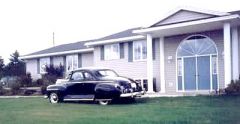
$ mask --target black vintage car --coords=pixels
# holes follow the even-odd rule
[[[128,98],[134,98],[140,96],[144,94],[144,91],[140,84],[129,78],[124,77],[120,77],[115,71],[108,69],[85,68],[84,68],[72,71],[66,79],[61,81],[58,80],[56,84],[47,86],[47,96],[45,97],[48,97],[50,102],[52,103],[56,103],[64,101],[96,101],[100,104],[104,105],[108,104],[111,100],[121,98],[123,97]]]

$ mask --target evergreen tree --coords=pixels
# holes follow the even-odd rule
[[[9,76],[19,76],[26,75],[26,70],[25,63],[21,60],[19,58],[20,55],[19,55],[18,51],[15,51],[14,53],[10,55],[12,57],[8,60],[10,60],[9,64],[4,68],[4,75]]]
[[[4,77],[3,76],[4,65],[4,61],[1,57],[0,55],[0,78]]]

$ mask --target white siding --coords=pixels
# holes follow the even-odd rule
[[[161,25],[174,23],[187,21],[200,19],[212,17],[212,15],[205,14],[201,13],[194,12],[183,10],[180,11],[173,15],[158,23],[157,25]]]
[[[239,52],[239,62],[240,62],[240,27],[238,27],[238,34],[239,34],[239,36],[238,37],[239,39],[238,39],[238,52]],[[240,72],[240,65],[239,65],[239,72]],[[240,64],[240,63],[239,64]]]
[[[129,77],[135,79],[147,79],[147,64],[146,60],[142,61],[138,61],[128,62],[128,43],[124,43],[124,57],[123,59],[111,60],[100,60],[100,47],[95,47],[94,50],[94,66],[100,67],[104,67],[112,69],[116,71],[119,75]],[[159,85],[160,79],[160,75],[159,54],[159,41],[157,41],[155,45],[156,51],[156,57],[154,61],[153,59],[153,75],[155,79],[156,77],[157,91],[161,90],[160,89],[160,83]]]
[[[33,59],[29,60],[26,60],[26,72],[31,73],[32,78],[35,80],[42,77],[41,76],[41,75],[37,73],[37,69],[38,71],[37,66],[37,59]]]
[[[82,67],[86,67],[93,66],[93,57],[94,59],[93,54],[92,52],[90,53],[82,53]]]

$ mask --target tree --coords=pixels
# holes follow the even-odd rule
[[[13,54],[9,55],[12,57],[8,60],[10,60],[10,62],[6,67],[5,65],[4,71],[4,75],[7,76],[19,76],[26,75],[26,68],[25,63],[21,60],[19,58],[19,52],[16,50]]]
[[[0,80],[2,76],[3,78],[4,65],[4,61],[1,57],[0,55]]]

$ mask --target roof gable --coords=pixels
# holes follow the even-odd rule
[[[216,17],[220,16],[229,15],[229,13],[221,12],[206,10],[202,10],[194,8],[186,7],[182,8],[178,8],[170,13],[166,16],[160,20],[160,21],[150,26],[151,27],[159,26],[164,25],[177,23],[191,21],[196,20],[209,18]]]

